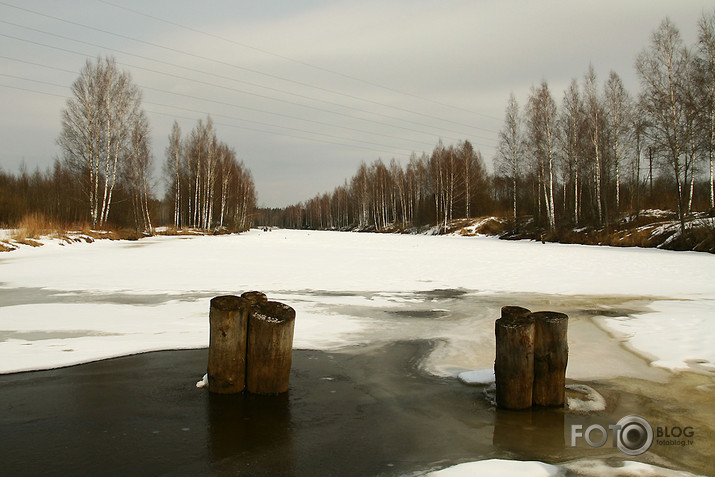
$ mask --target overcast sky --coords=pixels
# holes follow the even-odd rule
[[[384,0],[335,1],[313,0],[238,1],[232,0],[179,1],[175,0],[0,0],[0,168],[15,173],[23,161],[30,170],[47,167],[60,152],[55,142],[60,130],[60,115],[73,83],[87,58],[111,54],[141,88],[152,129],[154,160],[163,164],[168,133],[175,119],[187,134],[201,117],[212,116],[219,138],[234,148],[254,176],[261,206],[281,207],[332,189],[353,175],[361,161],[396,159],[404,164],[412,153],[430,152],[441,137],[445,145],[468,139],[491,164],[508,95],[513,91],[522,106],[532,86],[546,80],[558,103],[572,78],[581,79],[591,62],[602,81],[614,69],[634,95],[639,89],[633,66],[635,55],[648,45],[652,33],[666,16],[676,24],[687,44],[695,43],[698,18],[713,9],[712,0],[606,0],[592,1],[480,0],[456,1]],[[155,181],[163,181],[158,166]]]

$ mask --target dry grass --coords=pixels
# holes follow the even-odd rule
[[[23,244],[26,240],[38,239],[42,236],[58,236],[65,229],[62,225],[48,219],[43,214],[36,213],[26,215],[17,225],[15,233],[13,234],[12,239]]]
[[[43,244],[37,240],[43,237],[51,237],[68,244],[78,242],[85,242],[90,243],[98,239],[121,240],[138,240],[146,235],[130,228],[106,228],[102,230],[97,230],[87,223],[83,223],[68,225],[51,220],[38,213],[25,215],[20,222],[15,225],[14,231],[8,240],[0,244],[0,252],[15,250],[19,244],[38,247]]]
[[[690,250],[715,253],[715,214],[694,213],[686,220],[687,232],[681,234],[677,214],[668,211],[648,210],[637,216],[626,217],[604,228],[584,227],[576,229],[566,226],[559,228],[553,232],[545,231],[527,218],[522,216],[517,223],[510,219],[501,219],[490,217],[469,220],[461,219],[451,222],[443,233],[457,233],[468,236],[479,234],[491,235],[506,239],[524,239],[573,244],[602,245],[621,247],[663,248],[673,250]]]
[[[7,252],[15,250],[18,247],[13,246],[9,243],[1,240],[0,245],[0,252]]]

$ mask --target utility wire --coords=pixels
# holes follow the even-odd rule
[[[374,152],[383,153],[394,156],[408,157],[410,155],[391,152],[379,149],[325,140],[321,140],[317,142],[367,150]],[[0,83],[0,87],[38,94],[66,99],[70,99],[70,96],[36,90],[28,88],[4,84]],[[272,135],[277,135],[277,133],[260,129],[214,121],[215,125],[251,131]],[[197,119],[193,117],[179,116],[172,114],[144,109],[147,113],[194,121]],[[280,137],[287,137],[304,140],[315,143],[317,139],[301,136],[281,134]],[[210,113],[200,112],[203,115],[212,115]],[[172,106],[164,105],[167,107],[174,107]]]
[[[356,139],[316,132],[285,126],[277,125],[220,114],[210,113],[203,111],[171,105],[147,101],[143,101],[144,104],[187,111],[213,117],[221,117],[237,121],[310,134],[317,136],[323,136],[331,139],[346,140],[366,144],[371,147],[343,143],[330,140],[320,139],[319,142],[351,147],[357,147],[363,149],[406,157],[415,152],[400,148],[395,148],[392,152],[388,152],[381,148],[389,149],[390,147],[382,144]],[[0,73],[0,77],[22,80],[62,88],[67,88],[65,85],[2,73]],[[66,99],[72,98],[71,96],[49,93],[22,87],[0,84],[0,86],[31,92],[54,96]],[[271,131],[232,124],[220,123],[215,123],[221,125],[274,135],[279,134]],[[311,141],[316,141],[316,139],[308,137],[282,134],[282,137],[291,137]],[[145,110],[148,112],[168,116],[172,115],[155,111]],[[180,117],[180,118],[195,120],[195,118]],[[396,154],[395,151],[404,151]]]
[[[17,6],[0,1],[0,5],[3,5],[47,18],[99,32],[139,43],[210,62],[273,78],[326,92],[333,94],[347,97],[351,99],[363,101],[389,108],[400,109],[390,105],[352,95],[303,82],[260,71],[220,60],[184,51],[125,35],[94,27],[80,23]],[[495,131],[433,116],[408,110],[403,111],[424,116],[446,122],[494,133]],[[402,119],[393,117],[392,119],[408,121]],[[418,124],[425,125],[423,124],[409,121]]]
[[[179,93],[163,89],[139,85],[136,85],[147,90],[151,90],[163,93],[185,97],[191,99],[205,101],[238,108],[251,111],[273,115],[289,119],[352,131],[370,135],[430,146],[431,144],[426,142],[392,135],[345,126],[323,122],[303,117],[295,116],[257,108],[250,107],[243,105],[236,105],[226,102]],[[8,60],[15,61],[30,65],[72,74],[76,74],[76,71],[51,66],[43,64],[15,58],[0,55],[0,58]],[[192,79],[148,69],[150,71],[192,81]],[[145,69],[137,66],[124,64],[125,66],[129,66],[134,68]],[[197,82],[219,87],[218,85],[197,81]],[[30,78],[18,78],[16,79],[25,79],[29,81],[37,81]]]
[[[124,65],[186,80],[210,85],[220,88],[234,91],[274,101],[282,102],[326,113],[345,117],[356,120],[429,136],[433,135],[434,133],[407,127],[396,124],[388,124],[337,111],[328,110],[314,106],[306,105],[287,100],[276,98],[247,91],[192,79],[190,78],[134,65],[123,63]],[[153,61],[171,66],[201,73],[201,71],[154,59],[95,44],[58,35],[0,20],[0,23],[5,23],[79,43],[95,47],[102,48],[149,61]],[[231,105],[238,108],[304,121],[346,129],[350,129],[361,132],[365,131],[355,128],[322,122],[242,105]],[[4,37],[81,56],[87,58],[87,54],[73,50],[22,38],[11,35],[0,33]],[[197,100],[209,101],[223,105],[230,105],[224,101],[211,100],[185,94],[181,94],[144,86],[145,89],[151,89]],[[370,134],[404,140],[404,138],[373,132],[366,132]],[[461,138],[449,136],[442,137],[459,142]],[[494,147],[481,143],[473,144],[484,147]],[[474,136],[482,140],[490,140],[489,138]],[[408,140],[412,142],[422,142],[416,141]]]
[[[24,29],[66,40],[127,55],[145,60],[199,73],[239,82],[244,81],[212,74],[201,70],[187,67],[141,55],[134,54],[126,51],[108,47],[94,43],[76,39],[34,28],[6,21],[1,19],[0,22]],[[394,124],[389,124],[367,119],[341,112],[323,109],[316,106],[307,105],[284,99],[277,98],[249,91],[234,89],[236,91],[274,101],[286,103],[331,114],[342,116],[357,120],[380,124],[384,126],[396,128],[421,134],[432,135],[433,133],[418,130]],[[466,134],[448,129],[379,113],[340,105],[342,107],[356,110],[361,112],[421,126],[446,131],[463,136],[473,136],[483,140],[491,140],[488,138]],[[6,34],[0,33],[1,36],[45,47],[52,48],[76,54],[86,55],[75,51],[46,44]],[[443,136],[448,139],[459,141],[457,137]],[[191,81],[199,81],[183,77],[181,78]],[[225,89],[232,89],[224,86],[216,86]],[[147,68],[139,67],[146,70],[155,71]]]
[[[188,26],[134,9],[105,0],[97,0],[98,2],[167,24],[189,31],[227,42],[237,46],[252,50],[298,64],[375,87],[388,91],[446,107],[480,116],[497,121],[501,121],[501,119],[482,113],[468,109],[421,96],[380,84],[361,78],[290,57],[261,48],[224,37]],[[396,109],[417,114],[424,114],[417,112],[395,107]]]

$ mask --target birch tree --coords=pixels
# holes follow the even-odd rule
[[[115,59],[98,57],[95,61],[87,60],[78,77],[71,86],[72,97],[68,99],[62,113],[62,129],[57,141],[61,149],[63,162],[79,176],[88,201],[90,218],[93,226],[105,226],[110,213],[113,193],[124,161],[133,154],[132,134],[141,116],[141,92],[132,82],[129,73],[118,70]]]
[[[123,178],[131,197],[135,227],[137,231],[153,233],[153,229],[149,207],[151,170],[152,166],[151,162],[152,156],[150,150],[149,124],[145,114],[141,112],[134,125],[131,138],[131,151],[123,164]]]
[[[696,63],[700,74],[698,79],[702,89],[702,96],[701,107],[704,113],[705,138],[705,149],[707,153],[709,169],[709,185],[710,207],[715,209],[715,172],[714,168],[715,152],[715,9],[709,14],[703,14],[698,24],[698,37]]]
[[[553,232],[556,228],[554,196],[554,140],[557,108],[545,81],[537,88],[533,88],[527,104],[526,115],[529,128],[529,140],[533,156],[537,165],[546,208],[549,230]]]
[[[511,93],[506,107],[504,123],[503,127],[499,134],[499,141],[497,150],[496,161],[497,172],[509,178],[511,183],[512,203],[512,209],[513,219],[517,220],[517,213],[518,185],[524,152],[524,140],[522,128],[522,122],[517,101],[513,93]]]
[[[685,233],[684,178],[688,175],[683,159],[683,137],[684,103],[682,99],[683,79],[686,73],[687,64],[686,60],[687,56],[679,31],[669,19],[665,19],[657,30],[652,34],[650,46],[641,52],[636,59],[636,68],[642,87],[642,107],[649,116],[651,137],[657,150],[663,155],[673,176],[677,201],[677,208],[682,232]]]
[[[471,204],[474,197],[472,190],[475,184],[474,179],[477,155],[471,143],[467,140],[461,142],[458,148],[458,152],[463,169],[463,178],[465,209],[465,218],[470,219],[472,214]]]
[[[620,78],[615,72],[611,71],[609,78],[605,85],[604,97],[606,106],[607,122],[610,132],[610,145],[613,156],[613,164],[615,171],[616,199],[616,211],[620,212],[621,192],[621,165],[625,159],[625,150],[631,134],[631,127],[632,101]]]
[[[165,173],[171,180],[168,190],[169,195],[173,197],[173,226],[178,229],[182,227],[181,213],[182,197],[182,176],[183,150],[181,134],[181,129],[178,122],[174,121],[171,132],[168,139],[169,143],[165,150],[166,161],[165,166]]]
[[[598,92],[597,80],[595,71],[592,65],[589,65],[589,69],[584,78],[585,104],[588,135],[590,142],[590,158],[593,166],[594,198],[597,214],[597,224],[600,225],[604,223],[603,188],[603,156],[601,147],[602,141],[602,125],[603,117],[602,104]]]
[[[579,87],[577,82],[574,78],[565,92],[559,119],[561,153],[564,163],[564,203],[568,195],[566,188],[569,183],[573,200],[572,204],[573,210],[572,215],[575,227],[579,225],[581,212],[581,165],[584,115],[584,106]]]

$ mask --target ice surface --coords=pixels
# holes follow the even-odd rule
[[[648,313],[618,317],[593,315],[594,321],[660,366],[673,369],[711,366],[715,361],[715,256],[703,253],[504,241],[483,237],[427,236],[277,230],[270,233],[255,231],[240,235],[176,237],[153,237],[134,242],[101,240],[61,247],[58,240],[46,240],[43,248],[24,247],[0,256],[0,373],[53,367],[150,350],[208,346],[207,300],[214,295],[259,290],[296,308],[295,347],[329,349],[395,337],[443,340],[428,363],[437,374],[454,374],[471,368],[475,364],[458,357],[480,352],[493,338],[492,322],[477,322],[469,316],[451,317],[443,305],[429,302],[452,293],[494,297],[503,294],[527,293],[551,296],[642,297],[653,302]],[[85,330],[88,335],[44,340],[19,339],[17,332],[53,332]],[[406,322],[399,314],[403,308],[414,307],[426,303],[419,316],[435,319]],[[390,307],[398,312],[387,320],[382,313]],[[399,328],[409,326],[410,334]]]

